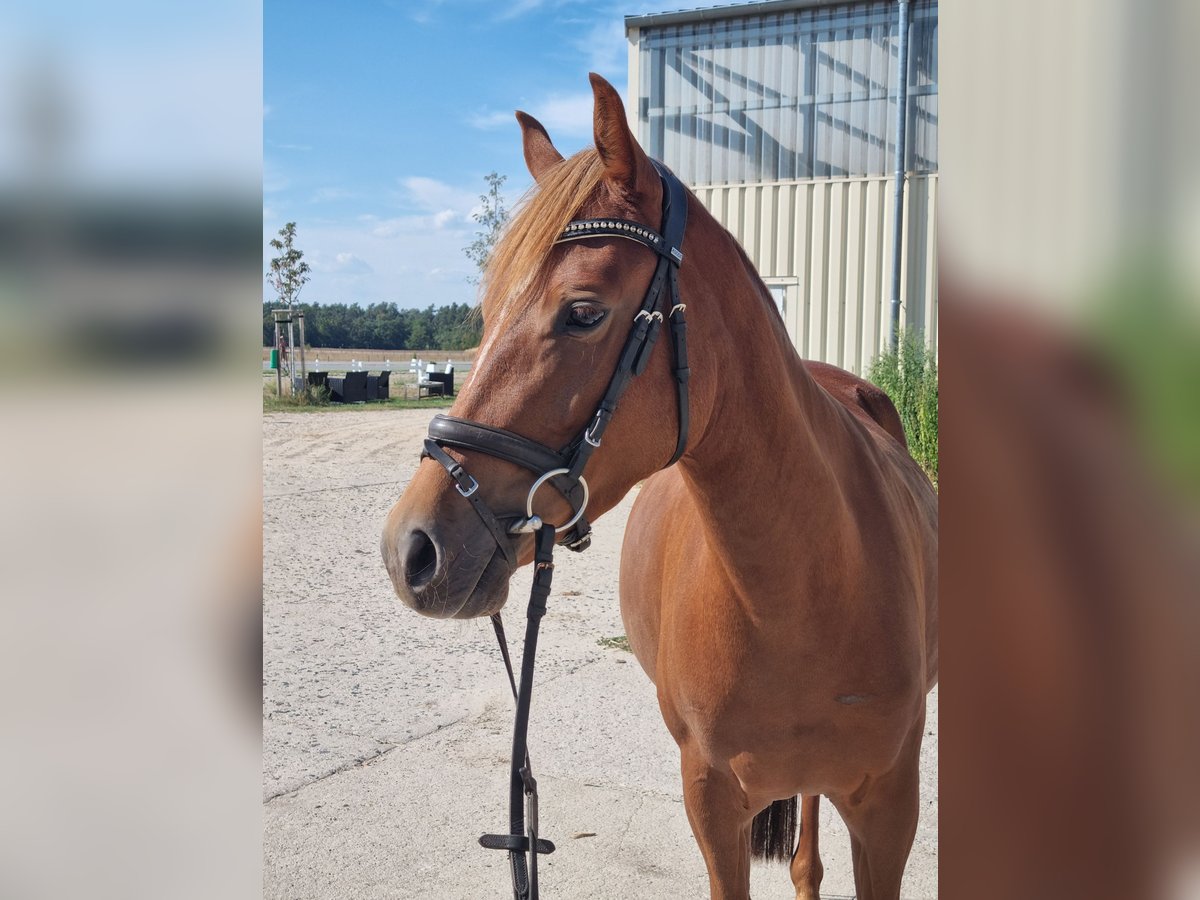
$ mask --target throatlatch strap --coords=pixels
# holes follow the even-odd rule
[[[680,302],[677,285],[672,291],[672,297],[677,302],[668,315],[671,333],[674,364],[673,373],[676,381],[679,423],[676,449],[666,466],[669,467],[679,460],[686,448],[690,424],[689,382],[690,376],[687,349],[687,325],[685,317],[685,304]],[[673,282],[676,274],[672,271]]]
[[[501,652],[514,700],[517,700],[518,692],[501,616],[498,611],[490,617]]]

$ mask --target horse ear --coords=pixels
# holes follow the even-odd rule
[[[547,132],[540,122],[523,111],[516,111],[515,115],[522,130],[524,156],[528,170],[535,180],[540,182],[545,173],[553,166],[563,161],[563,157],[553,145]]]
[[[632,193],[649,183],[653,183],[654,173],[649,159],[638,144],[630,130],[623,103],[617,91],[602,76],[590,72],[589,77],[594,91],[594,134],[596,148],[604,164],[607,177]]]

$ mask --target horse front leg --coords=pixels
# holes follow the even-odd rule
[[[851,834],[856,892],[860,900],[899,900],[902,877],[916,832],[919,814],[919,757],[924,719],[923,709],[892,769],[881,775],[867,779],[852,795],[830,797],[846,824]]]
[[[709,875],[711,900],[749,900],[750,856],[750,830],[753,814],[738,781],[728,769],[722,770],[710,765],[697,751],[682,745],[681,753],[684,804],[693,833],[702,853]]]

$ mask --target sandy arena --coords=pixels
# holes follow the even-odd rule
[[[460,623],[426,620],[398,604],[377,550],[383,520],[414,471],[431,409],[269,414],[264,417],[264,719],[263,724],[264,898],[424,898],[474,900],[511,896],[506,854],[478,847],[483,832],[505,832],[512,699],[487,619]],[[558,553],[553,593],[541,633],[530,736],[531,753],[540,788],[541,830],[559,849],[540,863],[542,893],[548,898],[622,900],[708,897],[705,869],[682,806],[677,751],[659,715],[653,687],[631,655],[598,642],[623,633],[617,595],[618,560],[631,496],[596,524],[593,545],[585,554]],[[906,899],[937,897],[937,690],[930,695],[922,758],[921,819],[902,890]],[[825,868],[823,898],[854,896],[848,834],[830,803],[822,803],[820,846]],[[755,865],[751,888],[756,900],[794,898],[785,865]],[[514,579],[506,614],[511,640],[522,631],[530,571],[524,568]]]

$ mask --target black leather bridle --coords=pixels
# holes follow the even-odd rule
[[[491,616],[516,702],[510,781],[510,833],[484,835],[479,841],[485,848],[509,851],[515,900],[538,900],[537,855],[555,851],[553,843],[538,838],[536,782],[531,771],[526,744],[538,630],[550,590],[556,541],[579,553],[591,544],[591,527],[584,517],[589,491],[583,474],[632,378],[645,370],[665,319],[670,326],[679,414],[677,446],[666,466],[674,464],[686,449],[689,428],[688,371],[685,308],[679,297],[678,276],[687,216],[687,197],[683,185],[666,167],[654,160],[663,187],[661,234],[639,223],[612,217],[571,221],[554,243],[614,237],[636,241],[658,255],[656,269],[601,402],[578,436],[559,451],[515,433],[457,417],[438,415],[431,422],[422,455],[439,463],[453,479],[459,494],[471,503],[513,570],[518,563],[510,534],[536,533],[535,570],[528,610],[519,684],[515,678],[499,613]],[[538,476],[529,490],[524,516],[510,517],[506,528],[479,495],[479,483],[447,452],[445,448],[483,452],[530,470]],[[576,512],[568,522],[555,527],[533,513],[534,494],[548,481],[566,497]]]

